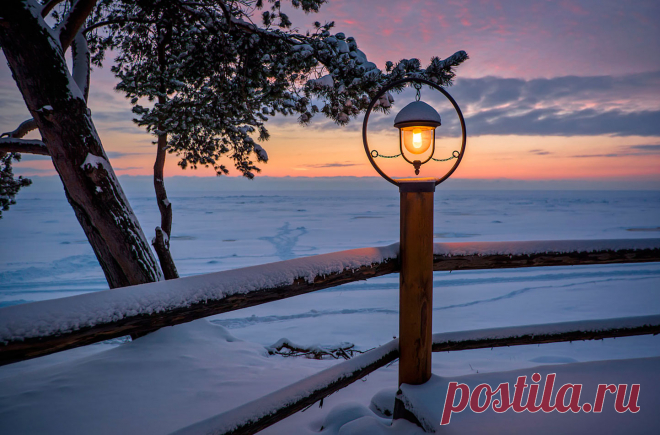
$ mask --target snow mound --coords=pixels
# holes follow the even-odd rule
[[[269,357],[262,345],[237,339],[224,328],[203,319],[174,327],[167,327],[134,341],[74,360],[0,378],[0,433],[17,435],[40,434],[164,434],[212,416],[220,410],[228,410],[311,375],[321,367],[327,367],[327,361]]]
[[[660,406],[660,373],[657,369],[660,365],[660,357],[591,362],[557,365],[549,365],[513,371],[470,375],[456,378],[446,378],[435,375],[424,385],[401,385],[402,399],[407,409],[413,413],[428,431],[446,434],[484,433],[495,434],[530,433],[541,435],[601,433],[636,434],[656,433],[658,420],[656,411]],[[480,413],[472,412],[469,408],[459,413],[452,413],[450,423],[440,426],[449,382],[467,384],[471,392],[478,384],[489,384],[493,390],[502,383],[510,383],[509,396],[513,397],[513,386],[519,376],[527,376],[527,383],[532,384],[531,377],[535,372],[541,375],[537,404],[539,404],[544,380],[548,374],[556,373],[553,396],[563,384],[582,384],[580,404],[588,403],[593,404],[599,384],[629,384],[640,384],[639,402],[640,411],[634,414],[630,412],[618,413],[614,407],[615,395],[607,395],[601,413],[570,412],[562,413],[555,411],[547,413],[541,412],[531,413],[527,410],[517,414],[511,409],[497,415],[491,407]],[[521,403],[527,403],[527,392]],[[480,405],[485,400],[482,393]],[[454,403],[459,400],[457,392]]]
[[[382,390],[375,394],[371,400],[369,408],[373,411],[378,415],[382,417],[392,417],[394,409],[394,406],[397,389],[395,388],[387,388]]]
[[[409,435],[420,435],[424,433],[420,428],[413,424],[403,420],[393,422],[391,418],[383,418],[374,414],[371,410],[356,402],[345,402],[334,407],[326,416],[320,433],[324,435],[400,435],[404,434]]]
[[[327,415],[322,426],[321,433],[336,434],[340,431],[338,430],[347,423],[361,418],[367,416],[373,416],[372,412],[362,404],[354,402],[345,402],[334,407]]]

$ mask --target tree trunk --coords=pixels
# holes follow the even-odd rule
[[[171,204],[168,200],[164,182],[164,169],[167,147],[167,133],[162,133],[163,129],[162,122],[158,126],[159,133],[157,143],[157,153],[154,168],[154,186],[158,205],[161,216],[161,225],[155,228],[155,237],[152,243],[158,256],[163,273],[166,280],[179,278],[178,272],[170,252],[170,239],[172,223],[172,209]],[[158,26],[159,38],[157,54],[161,74],[158,101],[162,105],[166,104],[166,87],[164,81],[164,76],[166,68],[166,61],[165,50],[171,39],[171,28],[170,26],[164,34],[159,24]]]
[[[158,205],[161,216],[161,226],[155,228],[155,237],[152,243],[158,256],[162,270],[166,280],[179,278],[178,272],[170,252],[170,239],[172,223],[172,211],[171,204],[168,199],[164,183],[164,166],[166,155],[167,137],[165,133],[158,136],[158,144],[157,157],[154,166],[154,186]]]
[[[96,255],[111,288],[157,281],[163,278],[156,260],[103,149],[82,94],[69,72],[59,41],[40,16],[34,5],[23,1],[12,0],[3,2],[2,20],[0,24],[0,42],[17,85],[39,129],[63,184],[66,195]]]

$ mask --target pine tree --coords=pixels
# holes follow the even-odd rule
[[[384,84],[405,77],[418,76],[442,85],[449,85],[454,77],[453,68],[468,58],[462,50],[444,60],[434,57],[424,69],[418,59],[403,59],[396,63],[388,62],[382,71],[359,50],[356,40],[341,33],[332,34],[334,23],[314,23],[314,30],[305,34],[296,33],[279,0],[247,0],[235,1],[211,0],[104,0],[96,1],[78,0],[72,6],[54,10],[60,33],[59,68],[66,65],[63,54],[68,45],[62,43],[62,33],[71,19],[87,13],[75,33],[76,48],[73,76],[78,78],[58,85],[88,89],[89,75],[76,70],[76,65],[84,64],[88,73],[90,63],[100,66],[109,50],[117,54],[111,67],[118,80],[117,86],[130,100],[136,123],[155,136],[156,154],[154,182],[161,218],[153,242],[166,278],[178,277],[169,249],[173,213],[164,186],[163,168],[167,153],[175,153],[182,168],[213,167],[219,176],[230,172],[223,162],[228,156],[237,171],[251,179],[269,158],[262,144],[270,137],[265,123],[275,114],[294,115],[301,124],[308,124],[319,112],[342,126],[366,110],[370,100]],[[5,25],[0,26],[0,42],[5,50],[12,70],[26,77],[39,72],[27,67],[13,48],[5,49],[5,45],[25,32],[5,13]],[[52,156],[53,146],[43,130],[50,128],[41,107],[25,98]],[[291,0],[290,4],[309,13],[317,12],[326,0]],[[37,10],[42,17],[52,10],[30,1],[10,0],[13,9]],[[394,99],[388,94],[379,101],[377,110],[387,111]],[[18,77],[17,83],[24,95],[39,91],[30,88]],[[38,23],[42,39],[49,40],[45,24],[40,18]],[[81,166],[86,152],[79,151],[72,166]],[[103,156],[102,170],[112,171],[102,150],[94,156]],[[74,189],[95,189],[88,182]],[[94,137],[93,125],[89,117],[90,130],[86,134]],[[94,169],[97,160],[86,165]],[[68,181],[62,176],[66,191]],[[115,177],[112,182],[121,190]]]

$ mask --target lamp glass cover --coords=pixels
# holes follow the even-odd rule
[[[421,154],[427,151],[432,144],[434,137],[435,127],[425,126],[412,126],[401,128],[401,139],[407,151],[413,154]]]

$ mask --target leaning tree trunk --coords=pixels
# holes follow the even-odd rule
[[[111,288],[157,281],[163,278],[157,261],[128,202],[104,151],[83,96],[70,74],[60,44],[34,7],[26,2],[4,0],[0,25],[0,43],[7,59],[14,78],[30,112],[36,122],[63,184],[66,195],[96,255]]]

